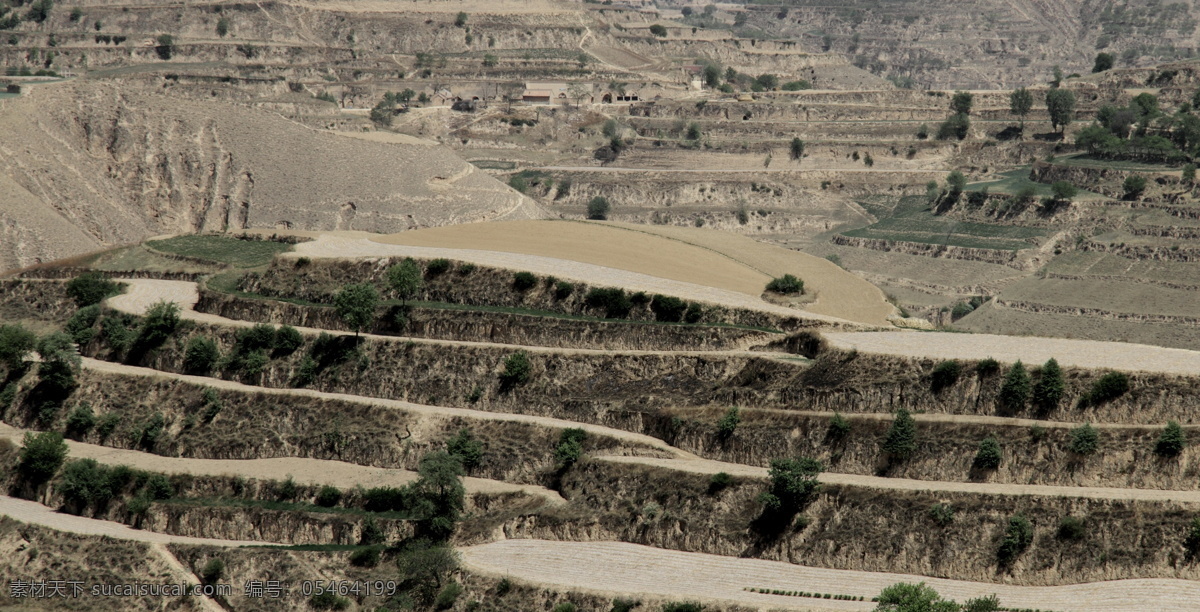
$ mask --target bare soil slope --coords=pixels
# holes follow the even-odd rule
[[[0,129],[5,135],[0,154],[0,199],[0,269],[88,252],[105,245],[137,241],[156,234],[255,228],[348,229],[388,232],[459,222],[543,217],[539,206],[440,147],[364,141],[310,129],[268,112],[219,102],[190,100],[151,92],[127,85],[79,81],[28,88],[23,96],[0,101]]]

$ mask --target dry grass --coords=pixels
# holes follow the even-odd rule
[[[949,580],[899,574],[811,568],[787,563],[666,550],[618,542],[554,542],[538,540],[509,540],[462,549],[464,564],[474,571],[511,576],[514,580],[573,590],[635,594],[664,598],[733,601],[790,610],[824,609],[871,610],[875,606],[868,600],[889,585],[899,582],[924,582],[944,596],[959,600],[996,594],[1005,607],[1051,609],[1064,612],[1102,612],[1144,609],[1150,601],[1159,612],[1195,610],[1195,602],[1200,600],[1200,582],[1158,579],[1125,580],[1054,587],[1027,587]],[[768,588],[864,596],[868,601],[852,603],[768,595],[745,592],[744,587]]]

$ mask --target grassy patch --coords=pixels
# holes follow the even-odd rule
[[[1033,247],[1027,240],[1040,238],[1046,235],[1046,230],[1017,226],[962,222],[933,214],[924,198],[916,195],[889,201],[877,199],[858,203],[881,220],[869,226],[843,232],[844,236],[976,248],[1007,250],[1018,250]]]
[[[291,250],[291,245],[276,242],[259,240],[242,240],[228,236],[212,235],[189,235],[145,243],[148,247],[161,252],[207,260],[240,268],[249,268],[267,265],[277,254]]]
[[[1132,171],[1167,172],[1179,172],[1182,168],[1176,164],[1160,163],[1153,163],[1138,161],[1110,160],[1096,158],[1086,154],[1075,154],[1055,158],[1053,165]]]
[[[385,519],[406,520],[412,518],[408,514],[390,511],[386,512],[371,512],[358,508],[336,507],[324,507],[313,504],[290,502],[233,498],[172,498],[167,502],[159,502],[175,505],[183,505],[205,507],[259,508],[267,510],[290,512],[299,512],[329,514],[357,517],[371,516]]]
[[[515,162],[499,160],[474,160],[469,162],[480,169],[487,170],[513,170],[517,167]]]

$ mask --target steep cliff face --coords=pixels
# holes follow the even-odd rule
[[[269,112],[218,102],[188,100],[127,84],[76,82],[27,88],[28,95],[0,102],[0,127],[7,135],[0,149],[0,183],[9,185],[0,199],[0,267],[13,267],[81,253],[108,245],[137,241],[156,234],[257,228],[348,229],[384,232],[488,219],[541,217],[537,205],[440,147],[364,141],[312,130]]]

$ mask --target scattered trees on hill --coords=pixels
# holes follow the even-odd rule
[[[1098,73],[1112,69],[1114,65],[1114,56],[1109,53],[1101,52],[1096,55],[1091,73]]]
[[[597,220],[606,220],[611,209],[611,204],[607,198],[603,196],[595,196],[588,202],[587,209],[587,215],[588,219]]]
[[[885,437],[882,448],[891,460],[906,460],[917,450],[917,434],[915,421],[909,412],[902,408],[896,412],[893,422]]]
[[[40,433],[26,432],[24,436],[17,471],[20,477],[29,485],[35,488],[48,481],[54,476],[62,465],[68,453],[68,448],[61,434],[54,432],[46,432]]]
[[[1059,130],[1061,134],[1074,118],[1075,96],[1070,90],[1054,88],[1048,91],[1046,95],[1046,103],[1053,129]]]
[[[1178,457],[1186,446],[1186,435],[1179,423],[1169,420],[1167,424],[1155,445],[1154,452],[1161,457],[1169,458]]]
[[[1022,363],[1018,360],[1008,371],[998,396],[998,402],[1000,406],[1006,413],[1011,414],[1018,412],[1024,408],[1029,399],[1031,392],[1029,375]]]
[[[394,294],[401,299],[403,306],[410,299],[414,298],[420,290],[423,284],[423,280],[419,264],[413,258],[406,258],[402,261],[387,268],[386,276],[387,284]]]
[[[1051,358],[1040,368],[1038,381],[1033,388],[1032,397],[1034,405],[1044,414],[1048,413],[1057,408],[1064,394],[1065,385],[1061,368],[1056,360]]]
[[[336,313],[358,337],[360,332],[368,328],[374,320],[379,300],[379,296],[374,286],[368,283],[346,285],[334,298],[334,305]]]
[[[1023,131],[1025,116],[1031,111],[1033,102],[1033,96],[1026,88],[1022,87],[1011,92],[1010,97],[1010,112],[1015,116],[1019,117],[1021,125],[1021,130]]]
[[[766,286],[766,290],[783,295],[804,294],[804,281],[790,274],[786,274],[781,277],[774,278]]]

